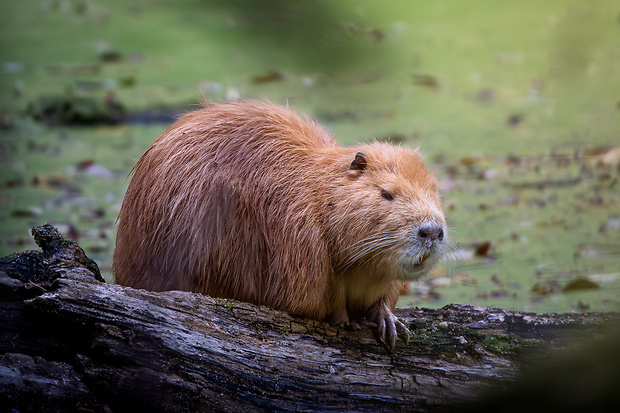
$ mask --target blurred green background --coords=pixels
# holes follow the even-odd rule
[[[194,109],[203,94],[214,100],[254,98],[289,104],[323,123],[344,146],[377,138],[421,149],[429,166],[440,177],[453,243],[448,258],[427,280],[409,285],[398,305],[439,307],[454,301],[532,311],[585,311],[620,310],[620,5],[616,0],[589,2],[565,0],[535,1],[362,1],[140,0],[130,1],[46,0],[0,1],[0,8],[0,255],[36,247],[29,234],[30,228],[48,221],[76,239],[109,277],[115,222],[131,167],[176,114]]]

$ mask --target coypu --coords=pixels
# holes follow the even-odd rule
[[[392,314],[404,279],[414,279],[429,273],[442,254],[446,224],[435,177],[425,166],[417,151],[380,142],[352,147],[342,147],[318,124],[272,103],[243,101],[223,104],[206,102],[204,108],[185,114],[156,140],[136,164],[118,219],[118,231],[113,265],[117,283],[152,290],[187,290],[217,297],[236,299],[287,311],[294,315],[345,325],[359,321],[376,328],[379,340],[392,349],[398,336],[408,341],[409,330]]]

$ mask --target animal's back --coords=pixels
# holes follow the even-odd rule
[[[268,103],[243,102],[223,105],[212,105],[184,116],[154,142],[137,164],[121,210],[114,260],[116,280],[120,284],[153,290],[188,290],[220,297],[229,297],[266,305],[317,318],[325,317],[331,267],[323,222],[324,206],[319,205],[326,195],[329,172],[324,160],[339,147],[319,125],[299,117],[290,110]],[[296,249],[285,254],[279,252],[292,248]]]

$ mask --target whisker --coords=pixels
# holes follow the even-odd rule
[[[360,241],[359,241],[351,247],[346,249],[344,250],[351,249],[361,246],[359,245],[368,245],[368,246],[372,245],[377,242],[381,242],[392,239],[396,240],[396,236],[392,234],[375,234]]]
[[[389,234],[380,233],[378,234],[374,234],[366,238],[362,239],[340,251],[340,253],[344,252],[348,250],[353,249],[357,247],[362,244],[370,243],[371,241],[383,239],[392,234]]]
[[[456,234],[460,236],[461,234],[459,232],[452,228],[448,228],[450,229],[447,229],[447,232]]]
[[[364,261],[364,263],[374,258],[387,248],[393,247],[398,239],[398,237],[393,234],[376,234],[362,240],[354,245],[358,246],[363,245],[363,247],[347,258],[340,266],[343,271],[349,268],[363,257],[369,254],[373,254],[371,257]],[[346,248],[349,250],[353,248]]]
[[[363,265],[371,261],[379,255],[385,252],[385,249],[390,249],[396,246],[398,244],[391,245],[388,243],[386,243],[385,247],[387,248],[376,249],[376,251],[373,251],[373,254],[361,263]]]
[[[386,239],[380,240],[369,244],[362,249],[358,251],[350,257],[349,257],[345,263],[346,266],[348,267],[358,260],[364,256],[376,251],[381,251],[384,247],[389,245],[390,241]]]

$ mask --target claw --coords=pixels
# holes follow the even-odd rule
[[[383,343],[385,343],[386,325],[385,319],[381,318],[378,320],[377,333],[378,331],[379,340]]]
[[[351,321],[348,326],[348,328],[354,331],[359,331],[361,328],[358,322],[356,321]]]
[[[378,301],[368,314],[369,320],[364,323],[369,326],[375,323],[378,341],[385,345],[389,352],[395,347],[397,339],[400,338],[408,345],[410,333],[409,329],[402,323],[384,303]]]
[[[389,325],[387,337],[388,341],[387,344],[390,350],[394,348],[396,342],[397,334],[395,324],[392,322],[390,322]]]
[[[365,327],[371,328],[372,329],[376,329],[378,328],[378,324],[372,321],[366,320],[368,319],[364,319],[359,321],[359,324]]]

